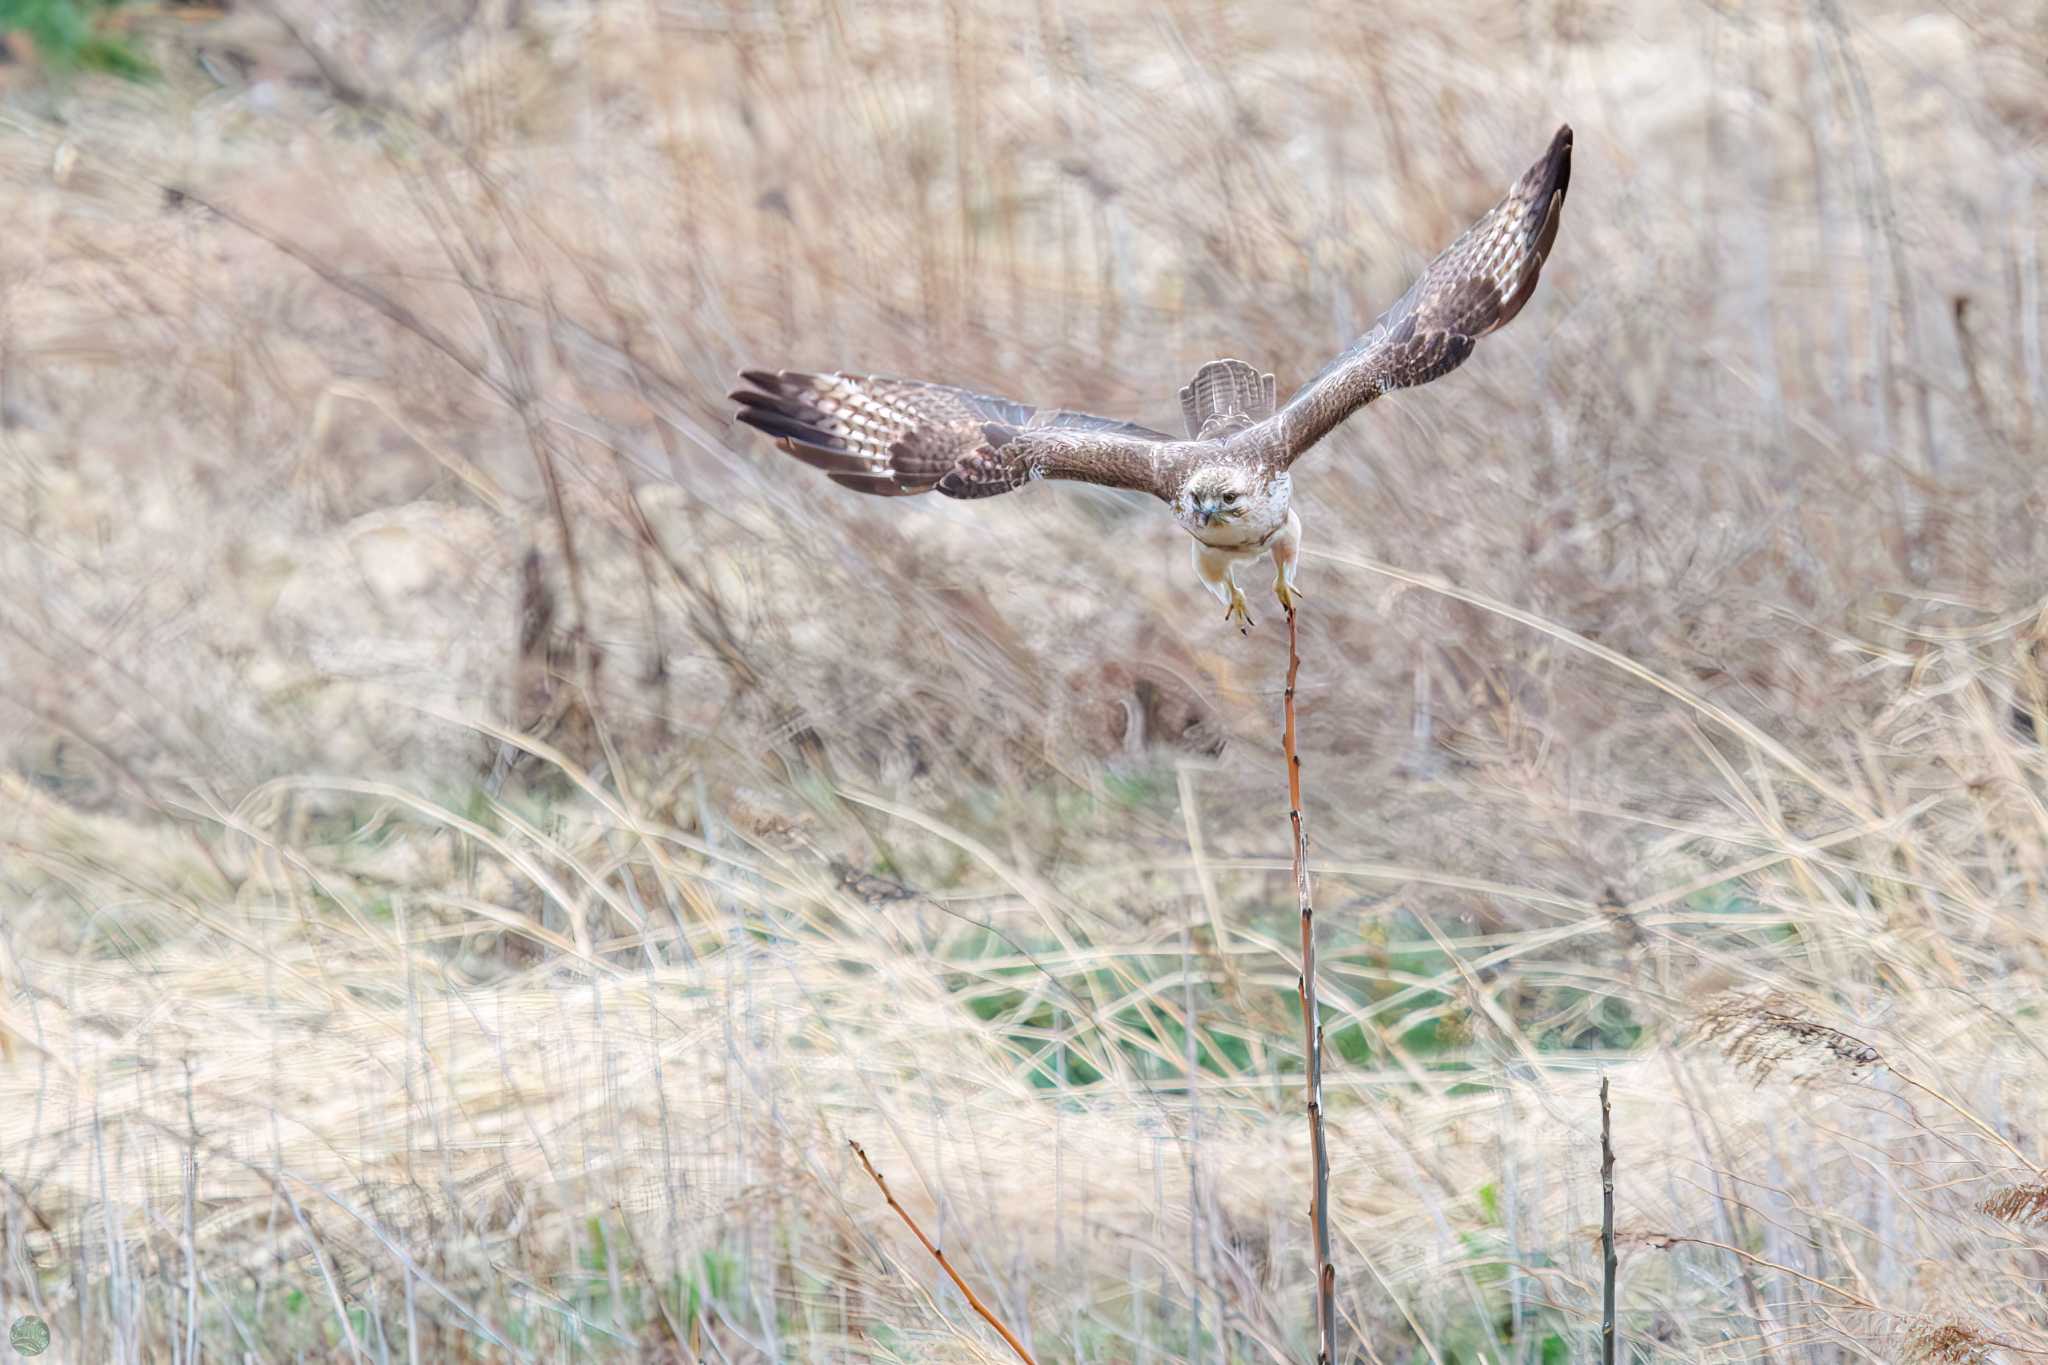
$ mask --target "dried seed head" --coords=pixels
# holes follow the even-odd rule
[[[1906,1358],[1921,1365],[1976,1365],[1989,1359],[1990,1340],[1974,1330],[1954,1322],[1927,1321],[1917,1324],[1908,1330],[1906,1337]]]
[[[1978,1210],[1998,1220],[2019,1224],[2048,1223],[2048,1182],[2011,1186],[1998,1192],[1977,1205]]]
[[[1701,1040],[1717,1043],[1729,1060],[1761,1081],[1782,1067],[1795,1072],[1793,1080],[1806,1081],[1831,1071],[1854,1070],[1882,1065],[1885,1058],[1875,1045],[1799,1014],[1796,1004],[1781,997],[1726,996],[1710,1004],[1699,1017],[1696,1033]]]

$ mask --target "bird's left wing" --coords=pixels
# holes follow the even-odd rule
[[[947,385],[882,376],[747,371],[741,376],[748,386],[730,395],[740,405],[737,419],[777,439],[782,448],[845,487],[877,495],[902,496],[934,491],[958,498],[991,497],[1041,478],[1070,479],[1153,492],[1170,499],[1161,482],[1172,465],[1173,437],[1141,425],[1064,409],[1043,408]]]
[[[1568,126],[1559,128],[1548,151],[1516,181],[1503,199],[1442,252],[1372,328],[1294,395],[1276,417],[1285,461],[1292,463],[1359,407],[1392,390],[1424,384],[1452,371],[1469,356],[1478,338],[1511,322],[1535,290],[1540,272],[1556,236],[1570,175],[1572,132]]]

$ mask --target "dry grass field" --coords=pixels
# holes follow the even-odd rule
[[[981,503],[855,498],[730,422],[740,366],[906,372],[1177,427],[1175,390],[1205,359],[1238,354],[1300,384],[1570,121],[1578,150],[1561,235],[1534,300],[1453,377],[1363,411],[1303,463],[1302,751],[1321,939],[1339,1334],[1352,1361],[1543,1365],[1599,1359],[1599,1078],[1614,1087],[1621,1360],[1714,1363],[2048,1361],[2048,5],[1824,0],[1127,6],[1108,0],[419,0],[123,10],[155,81],[0,68],[0,1321],[40,1317],[60,1361],[1001,1361],[1013,1358],[883,1202],[851,1140],[1040,1362],[1299,1362],[1314,1354],[1297,938],[1279,724],[1285,635],[1269,600],[1249,637],[1224,626],[1157,503],[1071,486]]]

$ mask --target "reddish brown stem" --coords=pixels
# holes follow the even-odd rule
[[[1609,1078],[1602,1076],[1600,1089],[1602,1158],[1601,1171],[1603,1202],[1602,1245],[1603,1249],[1603,1299],[1601,1337],[1601,1365],[1616,1365],[1616,1315],[1617,1261],[1614,1238],[1614,1175],[1615,1161],[1611,1135],[1611,1114]]]
[[[1314,914],[1307,871],[1307,849],[1301,791],[1301,765],[1296,746],[1296,689],[1299,667],[1297,615],[1291,606],[1287,612],[1289,658],[1284,697],[1283,750],[1288,772],[1294,874],[1300,915],[1303,966],[1298,982],[1305,1037],[1305,1062],[1313,1180],[1311,1211],[1316,1274],[1316,1311],[1320,1340],[1319,1365],[1331,1365],[1336,1359],[1335,1312],[1335,1275],[1330,1246],[1328,1198],[1329,1161],[1323,1122],[1322,1069],[1323,1038],[1317,989]]]
[[[879,1188],[887,1203],[910,1229],[949,1277],[975,1311],[995,1330],[1026,1365],[1035,1365],[1035,1360],[1019,1340],[1007,1327],[980,1299],[957,1271],[941,1249],[929,1239],[915,1220],[893,1195],[884,1178],[871,1162],[858,1142],[849,1140],[849,1146],[860,1160],[867,1173]]]

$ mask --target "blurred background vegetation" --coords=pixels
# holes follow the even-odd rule
[[[854,1140],[1043,1361],[1299,1360],[1310,1350],[1306,1158],[1276,631],[1223,628],[1160,508],[1108,490],[1040,488],[984,504],[854,499],[733,426],[724,396],[740,366],[901,372],[1173,426],[1175,389],[1206,359],[1239,354],[1297,385],[1351,338],[1570,121],[1578,146],[1562,234],[1530,307],[1454,376],[1361,413],[1298,470],[1306,539],[1302,745],[1321,924],[1341,1333],[1360,1361],[1552,1362],[1596,1357],[1599,1075],[1615,1086],[1625,1356],[1662,1362],[2023,1360],[2048,1353],[2043,914],[2048,854],[2043,278],[2048,8],[1772,3],[1300,6],[499,0],[117,6],[0,4],[0,647],[0,1318],[42,1316],[57,1359],[1006,1359],[846,1151]]]
[[[154,73],[151,64],[123,34],[108,31],[108,22],[125,0],[0,0],[0,34],[7,34],[7,52],[16,60],[34,60],[54,73],[83,68],[138,80]]]

